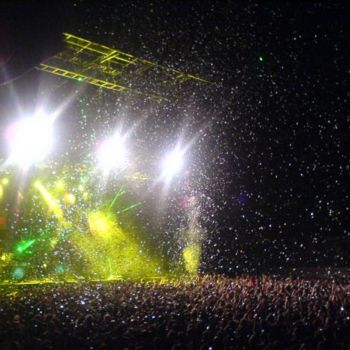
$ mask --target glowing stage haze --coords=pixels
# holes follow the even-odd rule
[[[0,209],[1,213],[7,213],[5,219],[8,227],[0,228],[0,282],[11,283],[32,280],[102,280],[121,278],[134,278],[161,277],[187,274],[193,276],[198,272],[200,261],[200,243],[197,232],[197,220],[194,214],[195,207],[192,205],[187,214],[188,225],[181,228],[181,239],[174,236],[174,242],[183,242],[175,248],[168,247],[162,248],[156,239],[157,233],[151,231],[148,220],[143,211],[151,205],[144,199],[147,192],[154,191],[154,186],[164,186],[165,191],[170,191],[169,186],[172,179],[184,171],[186,149],[178,146],[160,163],[162,169],[160,179],[156,176],[153,181],[150,176],[137,169],[129,167],[129,153],[127,149],[128,133],[122,134],[119,129],[108,138],[95,144],[91,149],[92,156],[78,163],[60,162],[47,159],[54,143],[53,118],[40,114],[29,118],[23,118],[8,127],[5,135],[9,148],[9,156],[2,166]],[[166,251],[171,248],[175,251],[173,257]],[[17,182],[18,177],[22,177],[21,181]]]

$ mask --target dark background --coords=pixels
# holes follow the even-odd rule
[[[15,48],[21,59],[17,69],[21,73],[38,60],[35,54],[26,54],[28,47],[35,47],[38,42],[47,44],[38,46],[42,60],[61,46],[56,35],[61,31],[69,32],[178,69],[196,74],[209,80],[214,84],[194,90],[188,100],[182,98],[179,104],[156,107],[147,132],[156,133],[157,123],[173,125],[172,114],[181,113],[191,115],[187,122],[193,128],[205,124],[210,126],[200,134],[197,153],[197,169],[201,176],[201,184],[196,187],[204,198],[202,223],[207,232],[205,236],[203,270],[230,273],[239,271],[298,266],[348,266],[350,257],[349,180],[349,39],[350,9],[346,2],[333,1],[309,2],[288,1],[244,2],[225,1],[157,2],[132,1],[128,2],[82,1],[52,3],[28,2],[23,12],[21,2],[12,2],[8,12],[21,19],[21,25],[17,32],[28,33],[25,46],[20,39],[7,45]],[[15,82],[18,92],[30,85],[33,97],[40,78],[39,73],[30,71]],[[2,104],[8,104],[8,87],[0,89]],[[105,97],[111,105],[119,98],[112,94]]]

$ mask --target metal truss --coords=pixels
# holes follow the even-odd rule
[[[153,99],[160,100],[165,99],[168,91],[172,91],[174,87],[178,86],[188,81],[206,83],[207,81],[198,77],[188,74],[183,73],[175,69],[165,67],[144,59],[142,59],[109,47],[95,43],[68,33],[64,33],[63,36],[66,48],[63,52],[46,60],[37,67],[39,70],[97,86],[102,88],[122,92],[128,91],[146,96]]]

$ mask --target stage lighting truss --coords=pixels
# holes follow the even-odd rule
[[[106,89],[122,92],[129,92],[139,94],[157,100],[166,99],[168,93],[173,92],[176,87],[183,86],[184,82],[205,83],[209,83],[207,81],[198,77],[188,74],[183,73],[175,69],[165,67],[152,62],[120,51],[106,46],[95,43],[68,33],[64,33],[63,36],[66,47],[64,51],[42,62],[37,68],[42,71],[94,85]]]

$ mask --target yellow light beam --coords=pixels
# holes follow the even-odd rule
[[[183,259],[185,266],[186,271],[191,275],[197,275],[200,264],[201,248],[199,244],[192,244],[184,248],[183,253]]]
[[[39,180],[34,183],[34,187],[38,190],[45,202],[48,206],[50,211],[55,215],[59,222],[62,226],[66,227],[69,225],[65,219],[63,213],[63,212],[60,206],[45,187]]]

